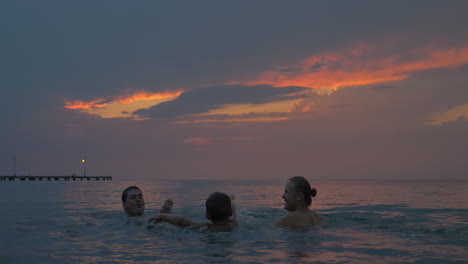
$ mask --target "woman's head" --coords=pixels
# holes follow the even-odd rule
[[[289,179],[286,185],[284,194],[282,196],[285,202],[285,209],[289,211],[293,211],[300,207],[306,207],[310,206],[312,201],[312,197],[315,197],[317,194],[317,190],[311,187],[308,181],[304,177],[300,176],[294,176]]]

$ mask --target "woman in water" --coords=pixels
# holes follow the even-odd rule
[[[285,203],[283,207],[291,213],[275,221],[274,225],[282,227],[312,227],[318,225],[322,221],[322,217],[315,212],[309,209],[312,201],[312,197],[316,197],[317,191],[315,188],[311,188],[309,182],[303,176],[294,176],[289,179],[285,187],[284,193],[282,197]]]

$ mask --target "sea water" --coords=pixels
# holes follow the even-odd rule
[[[336,181],[311,179],[311,183],[318,191],[318,196],[314,198],[312,208],[325,218],[325,225],[311,229],[288,229],[273,227],[271,222],[287,213],[283,208],[282,196],[285,180],[239,181],[111,181],[23,182],[0,182],[0,263],[468,263],[468,182],[452,181]],[[239,218],[239,227],[231,232],[211,233],[199,228],[181,228],[162,223],[151,229],[146,228],[144,220],[156,214],[166,198],[174,199],[173,214],[185,216],[201,222],[205,221],[204,202],[208,195],[216,190],[235,195]],[[120,199],[122,190],[131,185],[137,185],[142,189],[146,203],[146,209],[143,217],[130,220],[124,215]]]

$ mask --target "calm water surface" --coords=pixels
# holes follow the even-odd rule
[[[312,208],[325,217],[327,222],[323,227],[309,230],[301,230],[274,228],[270,225],[275,219],[286,214],[281,197],[284,187],[284,181],[214,181],[56,182],[0,182],[0,205],[3,210],[0,217],[0,263],[468,263],[468,182],[418,181],[391,182],[377,181],[319,181],[311,182],[318,189],[318,196],[314,199]],[[149,231],[142,225],[144,220],[155,214],[165,199],[171,198],[175,201],[173,213],[204,221],[204,201],[212,191],[221,191],[231,194],[235,194],[240,223],[237,229],[229,233],[210,233],[200,229],[182,228],[161,224]],[[145,217],[129,221],[124,215],[120,200],[121,190],[130,185],[138,185],[143,191],[146,203]]]

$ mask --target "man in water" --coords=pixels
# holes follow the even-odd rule
[[[237,217],[235,205],[231,198],[224,193],[218,192],[214,192],[206,199],[206,218],[212,222],[210,223],[199,223],[185,217],[162,213],[148,220],[148,224],[152,222],[157,223],[163,221],[177,226],[184,227],[192,226],[197,227],[206,227],[208,230],[217,232],[222,231],[230,231],[237,226]]]
[[[122,205],[128,217],[142,216],[145,208],[145,204],[142,192],[139,187],[135,186],[130,186],[123,191],[121,197],[122,201]],[[160,213],[170,213],[173,204],[172,200],[168,199],[163,206],[160,211]]]

